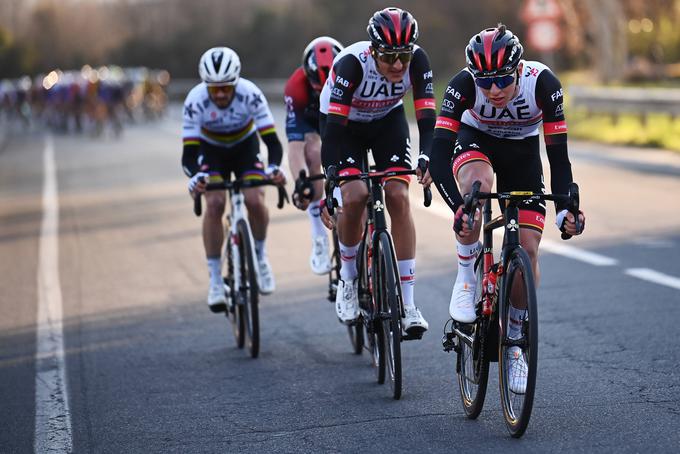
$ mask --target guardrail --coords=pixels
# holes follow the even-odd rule
[[[282,102],[286,79],[249,79],[261,89],[269,102]],[[170,100],[182,102],[188,93],[194,86],[201,81],[198,79],[172,79],[167,88],[167,93]]]
[[[656,113],[667,114],[673,117],[680,115],[680,89],[663,88],[620,88],[575,86],[568,87],[568,93],[571,100],[572,108],[584,108],[589,113],[603,113],[611,115],[616,119],[619,114],[628,113],[640,115],[645,122],[648,114]]]

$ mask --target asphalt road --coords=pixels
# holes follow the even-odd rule
[[[367,355],[352,355],[345,328],[337,322],[332,305],[325,300],[325,277],[313,276],[307,264],[310,245],[306,216],[291,206],[276,211],[274,191],[268,193],[272,217],[267,246],[279,287],[261,303],[261,356],[254,361],[237,349],[227,321],[206,308],[207,275],[198,218],[194,217],[180,166],[180,126],[175,112],[164,121],[127,127],[121,138],[51,136],[35,131],[10,131],[0,150],[0,453],[72,449],[76,452],[468,452],[678,452],[680,448],[680,261],[680,157],[669,153],[574,143],[570,146],[575,178],[581,185],[583,206],[589,220],[583,237],[561,243],[550,210],[541,259],[539,371],[533,417],[523,439],[511,440],[504,426],[498,395],[495,364],[484,410],[476,422],[465,419],[455,384],[454,356],[441,351],[441,337],[456,266],[450,216],[437,195],[434,208],[425,210],[418,205],[419,192],[414,188],[414,212],[418,237],[416,299],[431,327],[422,341],[403,344],[404,392],[401,401],[392,400],[387,386],[376,385]],[[41,349],[63,344],[63,368]],[[46,297],[49,309],[47,332],[38,322]],[[45,394],[43,386],[51,378],[64,395]],[[54,181],[47,178],[51,151],[55,162]],[[275,106],[276,119],[283,120],[281,107]]]

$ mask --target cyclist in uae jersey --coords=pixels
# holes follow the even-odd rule
[[[224,230],[222,222],[226,200],[225,191],[205,191],[206,182],[229,181],[232,172],[236,178],[253,179],[270,178],[280,184],[285,184],[285,178],[279,167],[282,157],[282,146],[275,131],[273,118],[264,95],[256,85],[240,76],[241,63],[238,56],[231,48],[217,47],[204,52],[199,64],[199,71],[202,81],[190,91],[184,103],[182,136],[184,144],[182,163],[184,171],[190,177],[189,190],[193,197],[204,193],[207,207],[203,221],[203,237],[210,276],[208,303],[213,313],[226,310],[226,300],[221,269],[221,252],[224,239]],[[260,187],[244,189],[243,192],[254,239],[258,264],[260,292],[266,294],[273,292],[275,285],[273,273],[266,254],[265,240],[269,218],[267,208],[264,202],[264,190]],[[269,164],[266,169],[260,158],[258,133],[267,146]]]
[[[467,67],[453,77],[446,88],[435,130],[431,153],[430,172],[438,189],[457,217],[462,216],[462,193],[468,193],[475,180],[482,181],[481,191],[491,192],[495,171],[498,191],[544,191],[542,167],[539,151],[539,129],[542,124],[550,168],[552,192],[566,194],[573,175],[567,151],[567,127],[563,110],[563,91],[559,81],[548,67],[538,62],[521,60],[523,50],[518,38],[503,25],[487,29],[472,37],[466,49]],[[451,317],[459,322],[470,323],[476,319],[474,300],[476,278],[473,267],[479,248],[480,223],[476,222],[471,232],[465,223],[462,232],[456,232],[458,259],[458,271],[451,298],[449,310]],[[530,257],[537,283],[539,278],[537,261],[538,247],[541,239],[546,211],[544,202],[531,201],[520,209],[521,244]],[[512,388],[521,390],[526,382],[526,364],[517,346],[508,353],[516,356],[511,363],[517,370],[517,383],[511,383]],[[513,301],[510,311],[510,337],[518,337],[525,311],[521,301]],[[557,225],[562,230],[577,236],[574,219],[563,204],[557,203]]]
[[[370,149],[378,170],[399,169],[412,169],[409,129],[404,112],[402,99],[412,87],[420,138],[420,150],[429,149],[435,117],[431,69],[427,55],[423,49],[415,45],[418,34],[417,22],[409,12],[396,8],[386,8],[373,14],[367,29],[370,40],[356,43],[344,49],[335,59],[332,74],[322,91],[320,101],[322,139],[322,161],[324,166],[336,165],[340,176],[359,173],[366,151]],[[392,229],[401,280],[405,312],[404,329],[409,334],[422,334],[429,326],[414,303],[413,293],[415,278],[415,230],[408,200],[408,177],[395,177],[385,182],[384,188],[387,208],[392,220]],[[336,311],[341,321],[350,322],[358,317],[356,253],[362,236],[362,216],[368,196],[366,185],[360,181],[352,181],[342,185],[343,212],[339,215],[337,225],[341,251],[342,263],[336,301]],[[419,174],[422,183],[426,183],[426,176]]]
[[[331,70],[334,57],[342,50],[343,46],[332,38],[324,36],[313,39],[306,47],[303,53],[302,65],[296,69],[286,83],[284,96],[287,109],[286,130],[288,141],[288,157],[291,174],[296,178],[303,169],[308,176],[321,174],[321,140],[319,134],[319,96]],[[312,249],[310,257],[310,267],[315,274],[327,274],[331,269],[328,235],[321,218],[321,198],[323,194],[323,180],[318,180],[310,184],[304,182],[297,178],[292,201],[298,208],[307,212],[311,227],[312,239]]]

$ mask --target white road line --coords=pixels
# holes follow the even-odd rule
[[[675,277],[647,268],[629,268],[624,271],[625,274],[644,280],[676,289],[680,290],[680,278]]]
[[[558,243],[550,240],[545,239],[540,242],[540,249],[552,253],[587,263],[596,266],[611,266],[615,265],[619,262],[615,259],[581,249],[576,247]]]
[[[58,265],[58,232],[59,214],[56,169],[52,136],[47,136],[44,153],[43,215],[39,251],[39,263],[37,279],[38,291],[38,302],[35,401],[36,405],[34,451],[38,453],[49,452],[72,452],[72,440],[71,417],[68,400],[64,354],[62,315],[62,297],[60,285]]]
[[[597,266],[611,266],[615,265],[619,262],[615,259],[564,244],[561,244],[544,238],[541,242],[541,250],[552,253]],[[451,210],[443,202],[433,201],[429,208],[424,207],[422,197],[414,196],[412,206],[450,221],[452,226],[453,216]],[[502,237],[502,230],[498,230],[494,233]]]

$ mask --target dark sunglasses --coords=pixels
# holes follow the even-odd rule
[[[394,64],[398,59],[402,64],[407,65],[411,60],[413,55],[413,51],[395,52],[382,52],[376,49],[373,50],[373,51],[376,58],[382,62],[390,65]]]
[[[476,85],[483,89],[490,90],[494,83],[499,89],[503,89],[511,85],[515,80],[515,74],[509,74],[509,75],[493,77],[485,77],[475,78]]]
[[[221,85],[217,86],[207,86],[208,92],[211,96],[215,96],[219,94],[219,93],[223,93],[227,96],[232,94],[235,90],[235,86],[233,85]]]

